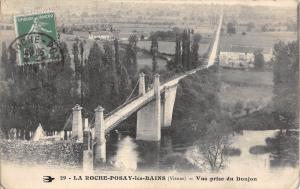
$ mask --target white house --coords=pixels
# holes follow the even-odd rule
[[[112,32],[108,31],[99,31],[95,32],[91,31],[89,33],[89,39],[94,40],[109,41],[115,40],[114,39],[114,34]]]
[[[271,60],[272,56],[272,49],[252,47],[248,47],[237,45],[231,45],[230,49],[221,49],[220,56],[220,65],[224,67],[243,68],[250,68],[254,67],[254,53],[258,51],[261,51],[264,56],[265,62],[267,62]]]

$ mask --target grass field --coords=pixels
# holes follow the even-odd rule
[[[237,110],[236,109],[238,105],[242,109],[249,106],[251,110],[263,108],[271,104],[273,95],[273,74],[271,71],[259,72],[253,71],[231,70],[224,69],[220,71],[221,89],[219,95],[222,107],[226,110],[232,113]]]
[[[175,54],[175,42],[158,41],[158,48],[159,52],[164,53],[171,54]],[[199,52],[198,50],[199,55],[202,55],[207,52],[207,51],[209,47],[209,43],[200,43],[199,46]],[[150,50],[151,46],[151,41],[139,41],[137,45],[141,48],[143,49]]]
[[[240,34],[240,33],[232,35],[224,34],[222,34],[221,38],[220,47],[221,51],[225,51],[229,49],[230,49],[231,45],[251,46],[259,48],[273,48],[274,44],[281,40],[282,41],[286,42],[291,41],[293,41],[297,39],[297,33],[295,32],[263,32],[255,33],[250,32],[245,35]]]

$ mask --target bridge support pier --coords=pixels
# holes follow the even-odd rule
[[[93,143],[92,139],[92,135],[88,127],[88,119],[85,119],[85,127],[83,135],[83,170],[93,170],[93,152],[92,143]]]
[[[105,109],[100,106],[98,106],[95,110],[95,130],[96,148],[95,155],[96,163],[105,163],[106,161],[106,144],[105,133],[104,114],[103,115],[104,110]]]
[[[155,100],[151,102],[137,112],[137,121],[136,138],[137,140],[150,141],[160,141],[161,137],[161,102],[160,87],[159,74],[154,75],[154,90]]]
[[[81,112],[82,108],[80,105],[76,104],[74,108],[72,108],[73,112],[72,127],[72,138],[77,138],[78,141],[82,142],[83,140],[83,131],[82,120],[82,116]]]
[[[175,85],[170,87],[166,87],[164,95],[164,100],[162,104],[162,127],[169,127],[171,126],[173,111],[174,106],[175,102],[177,88],[177,84]]]

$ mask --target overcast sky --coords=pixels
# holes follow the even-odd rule
[[[111,1],[128,2],[133,2],[131,1],[138,2],[159,2],[178,3],[188,3],[207,4],[215,3],[220,4],[229,4],[227,5],[236,4],[254,5],[271,6],[290,7],[294,7],[296,6],[298,1],[296,0],[113,0]]]
[[[191,4],[189,3],[198,4],[212,4],[210,3],[231,5],[238,4],[254,6],[261,5],[259,6],[264,6],[287,7],[297,7],[297,0],[99,0],[99,2],[111,1],[114,2],[122,2],[151,3],[166,3],[179,4],[186,3]],[[15,13],[19,12],[23,8],[27,9],[33,5],[37,5],[43,9],[47,9],[49,5],[53,4],[57,4],[58,6],[72,2],[73,5],[77,3],[79,7],[86,4],[89,2],[93,2],[96,0],[0,0],[2,7],[2,13],[10,13],[14,12]]]

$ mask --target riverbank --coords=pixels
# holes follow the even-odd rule
[[[278,123],[275,119],[274,115],[271,113],[267,112],[263,109],[258,111],[257,111],[250,114],[239,117],[234,119],[234,128],[238,130],[269,130],[280,129],[280,125]]]

